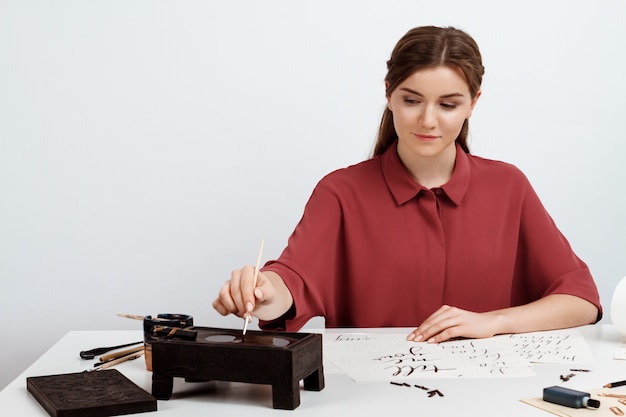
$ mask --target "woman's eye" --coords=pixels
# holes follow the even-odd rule
[[[410,104],[418,104],[419,102],[419,100],[410,98],[405,98],[404,101],[405,103]]]
[[[441,103],[441,106],[445,108],[446,109],[454,109],[458,106],[454,103]]]

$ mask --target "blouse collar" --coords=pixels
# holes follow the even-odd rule
[[[430,190],[416,182],[411,176],[402,163],[397,153],[397,140],[389,148],[381,157],[382,171],[388,187],[398,205],[402,205],[421,193],[430,192]],[[452,176],[448,182],[440,187],[454,204],[458,206],[461,202],[467,190],[469,184],[470,172],[469,157],[457,143],[456,148],[457,152],[455,166]]]

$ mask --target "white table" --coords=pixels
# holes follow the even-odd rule
[[[204,417],[252,416],[256,417],[281,415],[308,416],[340,415],[349,416],[380,416],[386,413],[409,413],[413,415],[452,417],[456,415],[479,416],[546,416],[550,414],[518,401],[523,398],[540,397],[544,387],[558,385],[585,391],[601,387],[606,383],[626,379],[626,361],[613,359],[617,344],[622,338],[612,324],[579,327],[595,357],[595,362],[584,366],[592,372],[579,373],[565,384],[558,376],[570,373],[567,365],[534,365],[537,376],[518,378],[468,379],[431,379],[422,381],[424,385],[440,390],[445,397],[429,397],[421,390],[395,386],[388,382],[356,383],[344,374],[329,371],[325,373],[326,386],[321,392],[301,390],[301,405],[293,411],[272,409],[271,386],[228,382],[187,383],[181,379],[175,379],[174,394],[169,401],[158,401],[159,416]],[[142,331],[71,331],[4,389],[0,393],[0,416],[48,416],[46,412],[26,390],[26,377],[78,372],[92,367],[93,362],[79,359],[79,351],[99,346],[109,346],[142,340]],[[118,370],[146,391],[151,392],[151,373],[146,370],[144,359],[140,359],[115,366]],[[405,329],[359,329],[366,332],[399,332]],[[358,331],[326,329],[319,332],[344,333]],[[153,412],[138,415],[157,415]]]

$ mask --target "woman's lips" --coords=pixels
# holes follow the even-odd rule
[[[422,141],[429,142],[438,139],[438,136],[428,135],[414,133],[414,136],[418,139]]]

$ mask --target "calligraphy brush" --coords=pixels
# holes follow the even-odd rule
[[[143,346],[139,346],[132,348],[124,350],[103,355],[99,359],[100,364],[114,360],[130,354],[142,351],[145,347],[142,345]]]
[[[82,359],[92,359],[96,356],[106,353],[110,351],[143,343],[143,341],[136,342],[125,344],[114,346],[104,347],[100,347],[88,350],[82,351],[79,354]]]
[[[144,320],[145,316],[136,315],[119,313],[116,315],[123,318],[127,318],[137,320]],[[168,321],[168,319],[156,317],[151,317],[150,320],[155,321]]]
[[[261,259],[262,254],[264,245],[264,239],[262,239],[261,242],[259,250],[254,274],[253,289],[256,288],[256,285],[258,277]],[[247,329],[249,321],[251,321],[252,320],[250,312],[246,312],[244,316],[243,336],[245,336]]]
[[[96,363],[92,369],[88,369],[87,372],[97,371],[102,370],[127,361],[136,359],[144,354],[144,350],[140,350],[142,351],[134,352],[130,353],[125,356],[120,357],[116,359],[106,362]]]

